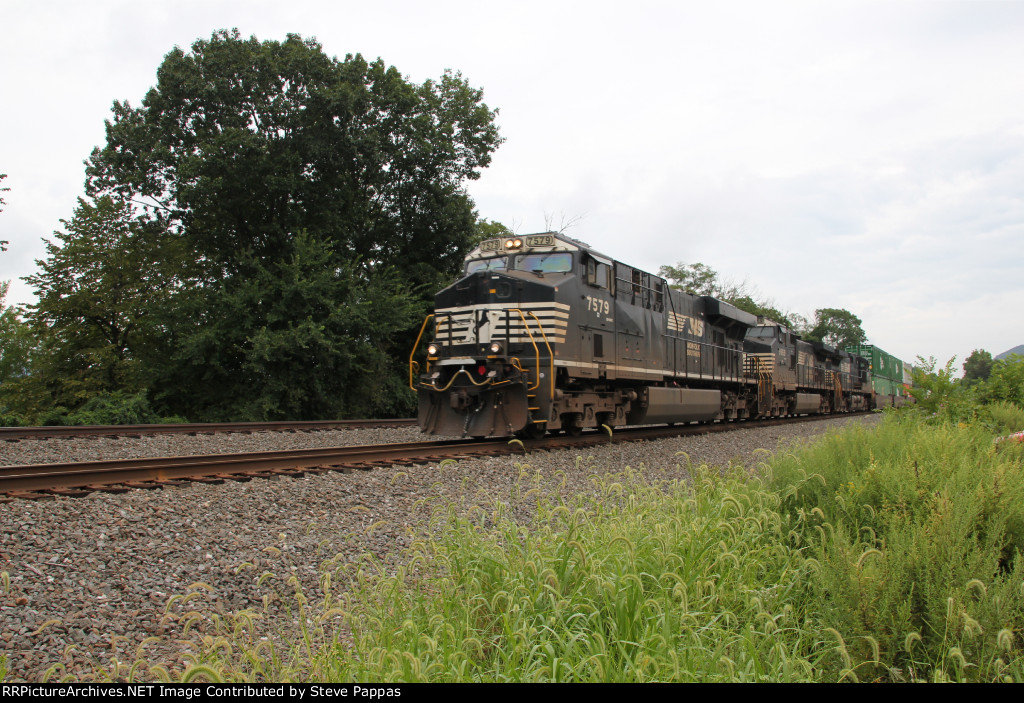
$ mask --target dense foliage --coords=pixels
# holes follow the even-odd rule
[[[46,241],[47,259],[38,261],[39,272],[24,279],[36,287],[37,303],[28,307],[27,319],[39,341],[32,376],[22,380],[18,388],[22,412],[44,412],[48,405],[74,409],[98,395],[121,392],[133,394],[144,390],[147,380],[146,362],[160,353],[160,324],[188,276],[189,258],[181,242],[156,224],[135,218],[131,204],[105,195],[91,203],[81,199],[72,219],[63,221],[64,230],[53,233],[57,241]]]
[[[114,193],[146,203],[153,217],[182,233],[209,265],[208,275],[217,280],[248,271],[251,259],[278,260],[300,230],[369,265],[380,262],[398,267],[411,286],[434,284],[460,266],[465,243],[473,231],[472,208],[461,186],[464,180],[477,178],[499,142],[493,113],[481,101],[482,95],[456,74],[447,73],[439,80],[412,85],[393,67],[349,55],[343,62],[326,56],[317,42],[291,35],[283,43],[240,38],[237,31],[194,42],[190,54],[176,48],[165,59],[158,72],[158,82],[138,108],[116,101],[113,122],[107,125],[107,146],[94,151],[87,168],[89,193]]]
[[[19,411],[28,419],[66,420],[94,397],[131,404],[142,393],[152,413],[202,420],[312,419],[356,415],[410,414],[415,398],[404,386],[403,362],[434,291],[456,274],[481,226],[463,184],[478,177],[500,142],[494,112],[482,102],[482,94],[455,72],[416,85],[382,62],[351,55],[342,61],[325,55],[317,42],[290,34],[284,42],[244,39],[236,32],[220,31],[185,50],[174,48],[159,66],[156,83],[138,107],[115,101],[106,141],[87,161],[87,195],[32,277],[39,298],[29,315],[42,349]]]
[[[992,370],[993,360],[991,353],[982,349],[976,349],[968,356],[963,365],[963,381],[966,385],[978,381],[983,381],[988,378]]]
[[[35,345],[35,338],[29,326],[22,318],[18,310],[4,304],[9,284],[0,280],[0,425],[19,425],[22,417],[10,405],[9,400],[13,395],[10,389],[21,379],[28,375]]]
[[[813,325],[803,335],[805,339],[822,342],[840,349],[861,345],[866,342],[867,337],[861,326],[861,319],[846,309],[824,308],[815,310],[815,317]]]
[[[955,368],[955,359],[951,359],[941,368],[934,357],[927,359],[919,357],[913,371],[913,385],[910,392],[915,401],[915,409],[932,417],[952,422],[973,422],[979,420],[988,421],[994,408],[1002,408],[1006,405],[1024,407],[1024,355],[1012,354],[1007,357],[993,362],[987,379],[980,381],[976,379],[972,382],[954,378]],[[1004,426],[997,422],[991,426],[998,428]]]

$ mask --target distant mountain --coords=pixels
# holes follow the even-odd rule
[[[1024,345],[1019,345],[1000,354],[995,357],[995,360],[1000,360],[1005,358],[1013,354],[1017,354],[1024,355]]]

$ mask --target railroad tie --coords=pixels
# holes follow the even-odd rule
[[[82,489],[54,488],[47,489],[42,489],[40,492],[46,493],[62,497],[83,497],[88,495],[93,491]]]
[[[126,493],[130,491],[130,488],[122,484],[113,484],[109,485],[97,484],[90,484],[85,487],[87,490],[95,492],[102,492],[116,494]]]

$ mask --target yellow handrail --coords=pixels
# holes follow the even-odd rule
[[[553,354],[551,347],[539,318],[531,311],[529,314],[537,323],[549,355],[550,379],[550,391],[551,399],[554,400],[554,377]],[[539,361],[539,354],[537,361],[538,365],[538,386],[540,382]]]
[[[531,311],[524,314],[523,310],[509,307],[508,311],[517,313],[520,317],[529,340],[535,351],[535,363],[537,374],[536,382],[532,385],[526,385],[529,391],[536,390],[540,385],[540,356],[538,344],[526,318],[527,313],[536,322],[549,356],[549,371],[551,375],[551,398],[554,399],[554,355],[542,324],[538,317]],[[413,359],[418,348],[427,325],[436,315],[431,314],[426,317],[418,335],[409,359],[409,388],[415,392],[414,375],[420,364]],[[470,374],[460,369],[443,388],[438,388],[432,381],[428,386],[437,391],[447,390],[458,375],[465,372],[472,384],[479,387],[493,383],[492,379],[486,379],[480,383],[475,382]],[[528,369],[522,368],[520,360],[511,356],[510,361],[515,368],[524,373],[529,373]],[[426,371],[431,370],[428,357]]]
[[[478,383],[474,381],[471,374],[463,368],[461,368],[455,373],[454,373],[449,381],[443,388],[439,388],[431,381],[429,385],[434,390],[440,392],[446,391],[453,383],[455,379],[461,374],[465,374],[473,385],[479,387],[487,385],[500,385],[498,384],[493,384],[493,379],[489,378],[485,378],[482,382]]]
[[[519,314],[522,320],[524,328],[535,351],[536,363],[538,376],[536,384],[527,387],[527,390],[535,390],[540,384],[539,350],[535,341],[533,335],[528,326],[528,324],[522,310],[517,308],[510,308],[510,310]]]
[[[418,370],[418,363],[414,362],[413,358],[418,348],[420,341],[428,323],[436,316],[434,314],[430,314],[425,319],[411,353],[409,359],[409,386],[411,390],[415,391],[416,389],[413,384],[414,370],[414,364]],[[429,358],[427,361],[427,372],[429,372]]]

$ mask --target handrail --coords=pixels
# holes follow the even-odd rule
[[[440,392],[446,391],[453,383],[456,378],[461,374],[465,374],[473,385],[479,387],[490,385],[499,385],[493,383],[493,379],[489,378],[485,378],[482,382],[478,383],[474,381],[472,375],[462,367],[454,373],[447,384],[443,388],[439,388],[431,381],[429,385],[433,390]]]
[[[554,355],[542,323],[536,314],[531,311],[525,312],[518,308],[507,308],[506,313],[506,338],[509,338],[508,331],[508,315],[513,312],[519,315],[528,339],[534,349],[535,354],[536,382],[532,384],[527,380],[527,391],[534,391],[540,386],[541,380],[540,351],[533,332],[529,325],[527,314],[536,322],[549,356],[549,366],[551,377],[551,398],[554,399]],[[427,326],[431,320],[435,318],[435,314],[430,314],[424,320],[409,358],[409,388],[415,392],[414,376],[419,367],[419,363],[413,360]],[[489,378],[477,383],[470,374],[463,369],[459,369],[442,389],[438,387],[433,381],[422,386],[438,391],[446,391],[460,374],[465,373],[474,386],[497,385]],[[529,374],[529,369],[522,367],[521,362],[518,357],[510,357],[511,364],[522,373]],[[431,369],[428,356],[427,365],[427,373]],[[449,335],[452,326],[449,321]]]
[[[431,320],[436,316],[432,313],[426,317],[420,331],[409,358],[409,386],[411,390],[416,391],[416,389],[413,384],[414,370],[414,364],[415,364],[417,371],[419,366],[417,362],[414,362],[413,358],[418,348],[420,341],[428,323]],[[429,357],[427,363],[427,372],[429,372]]]
[[[533,391],[540,386],[540,373],[539,350],[532,332],[529,327],[528,323],[522,310],[518,308],[509,308],[505,313],[514,312],[518,313],[523,323],[523,326],[535,351],[536,364],[537,370],[537,382],[532,386],[528,386],[527,390]],[[547,346],[550,354],[550,345]]]
[[[537,323],[549,355],[550,375],[550,396],[553,401],[554,398],[554,374],[553,353],[542,324],[537,316],[530,310],[529,314]],[[538,358],[538,385],[540,381],[539,362],[539,355]]]
[[[774,394],[774,387],[772,367],[763,359],[759,356],[747,357],[752,359],[757,369],[758,377],[758,392],[759,410],[761,410],[760,406],[763,401],[767,402]],[[768,407],[768,414],[772,413],[770,404]]]

